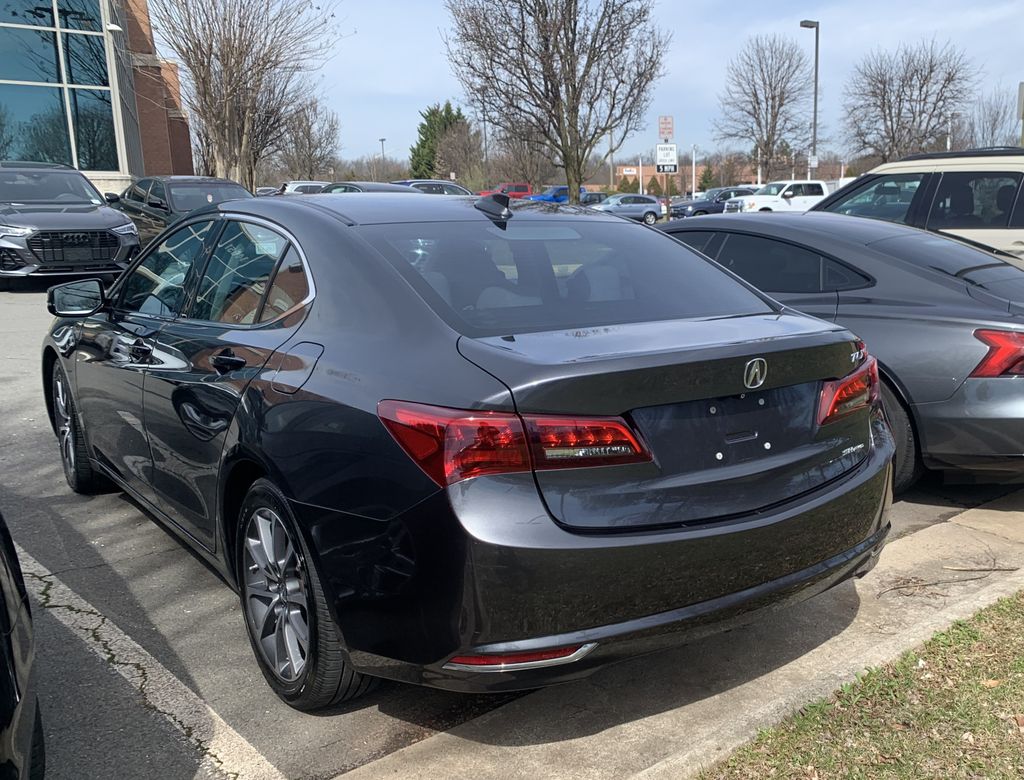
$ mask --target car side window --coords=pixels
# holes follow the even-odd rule
[[[855,270],[843,264],[828,258],[822,258],[822,290],[829,292],[862,288],[870,285],[872,280]]]
[[[823,258],[817,253],[801,247],[772,239],[741,234],[729,234],[722,249],[718,253],[717,261],[756,287],[767,292],[792,293],[816,293],[822,290],[821,270]]]
[[[309,296],[310,286],[305,267],[293,245],[289,247],[278,267],[259,318],[260,323],[268,322],[281,316],[294,308]]]
[[[198,291],[189,315],[192,319],[236,325],[248,325],[258,321],[259,310],[276,265],[288,247],[288,240],[275,231],[262,226],[238,220],[231,220],[226,223],[199,282]]]
[[[152,186],[149,192],[147,202],[152,201],[158,201],[166,204],[167,201],[164,186],[162,182],[158,180],[153,180]]]
[[[125,192],[124,198],[133,202],[145,202],[146,196],[151,183],[150,179],[143,179],[131,185]]]
[[[1022,174],[1014,172],[955,172],[942,175],[928,218],[927,227],[931,229],[979,229],[1008,227],[1011,213],[1021,182]]]
[[[696,251],[703,253],[708,245],[711,239],[716,234],[712,231],[680,231],[680,232],[670,234],[675,238],[685,243]]]
[[[130,272],[123,285],[117,309],[124,312],[135,312],[160,317],[173,317],[180,313],[185,302],[187,286],[196,263],[202,256],[212,220],[192,223],[171,233]]]
[[[430,182],[421,182],[415,183],[412,186],[428,194],[444,194],[444,191],[441,185]]]
[[[877,177],[828,206],[827,211],[858,216],[868,217],[901,223],[906,223],[914,197],[927,174],[921,173],[905,174],[885,175]]]
[[[466,193],[462,188],[452,185],[445,184],[443,187],[445,194],[454,195],[465,195]]]
[[[812,183],[803,185],[804,190],[802,194],[808,196],[821,196],[825,194],[821,185]]]

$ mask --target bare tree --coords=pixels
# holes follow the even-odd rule
[[[653,0],[507,0],[497,3],[490,0],[445,0],[455,28],[446,42],[450,64],[468,96],[479,96],[490,123],[542,144],[549,158],[565,171],[571,202],[577,202],[580,185],[586,178],[588,161],[613,130],[618,141],[612,152],[631,134],[640,129],[651,98],[652,85],[663,75],[662,60],[672,37],[652,23]]]
[[[321,106],[319,99],[311,98],[298,107],[285,122],[285,130],[281,139],[279,157],[283,167],[295,178],[315,179],[324,174],[331,168],[337,152],[339,125],[337,115]]]
[[[484,167],[484,156],[481,131],[473,127],[467,119],[461,119],[448,128],[437,140],[436,169],[445,178],[451,173],[455,174],[460,183],[474,191],[482,190],[486,185]]]
[[[788,167],[788,151],[780,152],[780,147],[796,148],[805,146],[810,136],[810,115],[808,104],[813,81],[807,56],[793,39],[782,36],[758,35],[748,39],[726,68],[726,86],[719,96],[720,116],[716,123],[716,134],[719,139],[754,144],[754,158],[759,158],[769,177]]]
[[[238,180],[250,188],[254,185],[256,167],[278,140],[293,109],[309,96],[305,74],[319,65],[336,38],[332,25],[334,0],[149,0],[153,26],[184,68],[184,100],[191,114],[199,119],[207,134],[216,174]]]
[[[491,155],[490,168],[494,181],[528,182],[536,189],[553,182],[559,177],[559,169],[552,161],[549,153],[539,133],[532,135],[526,130],[522,128],[514,130],[502,128],[496,134]]]
[[[855,154],[869,154],[884,162],[907,154],[936,148],[945,141],[953,114],[963,111],[974,91],[979,72],[963,51],[949,43],[939,44],[933,40],[901,46],[894,51],[877,50],[867,55],[856,67],[845,89],[844,107],[851,151]]]
[[[967,111],[959,127],[961,131],[964,146],[973,148],[1005,145],[1016,146],[1019,138],[1018,129],[1021,120],[1016,115],[1016,97],[1011,91],[1000,84],[987,93],[979,95]]]

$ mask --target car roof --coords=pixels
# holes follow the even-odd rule
[[[386,182],[364,181],[336,181],[324,186],[345,185],[351,185],[362,188],[364,191],[375,192],[414,192],[420,194],[424,194],[419,190],[407,185]]]
[[[330,215],[350,225],[367,224],[395,224],[421,222],[474,221],[491,219],[474,205],[482,198],[475,196],[451,196],[444,198],[409,198],[406,193],[382,192],[370,197],[356,197],[349,193],[325,193],[295,196],[287,198],[257,198],[229,201],[207,207],[203,210],[248,214],[269,219],[303,211]],[[513,199],[509,205],[515,221],[535,221],[584,218],[600,221],[621,222],[619,217],[579,206]]]
[[[892,222],[826,212],[807,212],[794,214],[779,213],[765,214],[719,214],[702,216],[696,219],[674,220],[661,227],[665,232],[732,230],[744,231],[781,238],[804,238],[808,240],[841,240],[856,244],[866,245],[889,238],[926,233],[927,231]]]
[[[57,170],[74,172],[81,173],[68,165],[56,163],[29,161],[0,161],[0,168],[7,169],[44,170]]]
[[[158,175],[152,176],[140,177],[147,179],[156,180],[171,184],[178,183],[209,183],[230,184],[238,186],[243,186],[232,180],[224,178],[193,175]]]
[[[1024,148],[1013,146],[995,146],[978,148],[959,151],[948,151],[912,154],[901,158],[898,162],[922,160],[935,160],[969,158],[1009,156],[1024,156]]]

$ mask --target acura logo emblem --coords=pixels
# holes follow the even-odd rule
[[[744,371],[744,385],[749,389],[755,389],[760,387],[766,380],[768,368],[766,360],[762,358],[756,358],[747,362]]]

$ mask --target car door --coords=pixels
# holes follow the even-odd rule
[[[838,303],[838,292],[828,288],[825,277],[826,259],[813,249],[773,238],[726,231],[715,258],[719,263],[778,301],[799,311],[830,321],[835,319]]]
[[[290,337],[301,322],[299,314],[311,291],[304,263],[293,239],[274,227],[253,219],[228,217],[214,242],[191,304],[184,314],[162,328],[158,336],[158,350],[180,357],[176,363],[154,366],[145,384],[146,429],[153,454],[156,506],[206,547],[214,550],[219,466],[228,431],[243,393],[274,351]]]
[[[94,457],[118,478],[145,498],[152,500],[152,457],[144,426],[144,386],[148,372],[156,366],[174,364],[179,358],[158,348],[157,336],[162,328],[178,314],[195,279],[196,263],[202,259],[212,221],[195,222],[168,235],[157,245],[150,246],[111,292],[111,307],[83,321],[76,351],[75,374],[75,397],[87,439]]]
[[[1011,215],[1016,222],[1022,217],[1014,213],[1015,205],[1021,201],[1021,173],[1012,171],[957,171],[943,173],[938,183],[936,194],[929,211],[926,225],[928,229],[947,233],[1020,255],[1024,255],[1024,228],[1011,225]]]
[[[140,244],[144,249],[145,241],[141,238],[144,229],[149,227],[149,217],[145,210],[147,196],[152,183],[152,179],[141,179],[126,189],[120,198],[119,208],[131,217],[140,233]]]
[[[822,184],[814,182],[810,182],[800,185],[800,193],[793,200],[795,209],[802,211],[808,210],[825,196],[825,191]]]
[[[142,202],[138,205],[139,217],[137,224],[140,235],[140,245],[145,247],[166,227],[167,218],[166,194],[162,182],[154,179],[150,181],[150,186]]]

